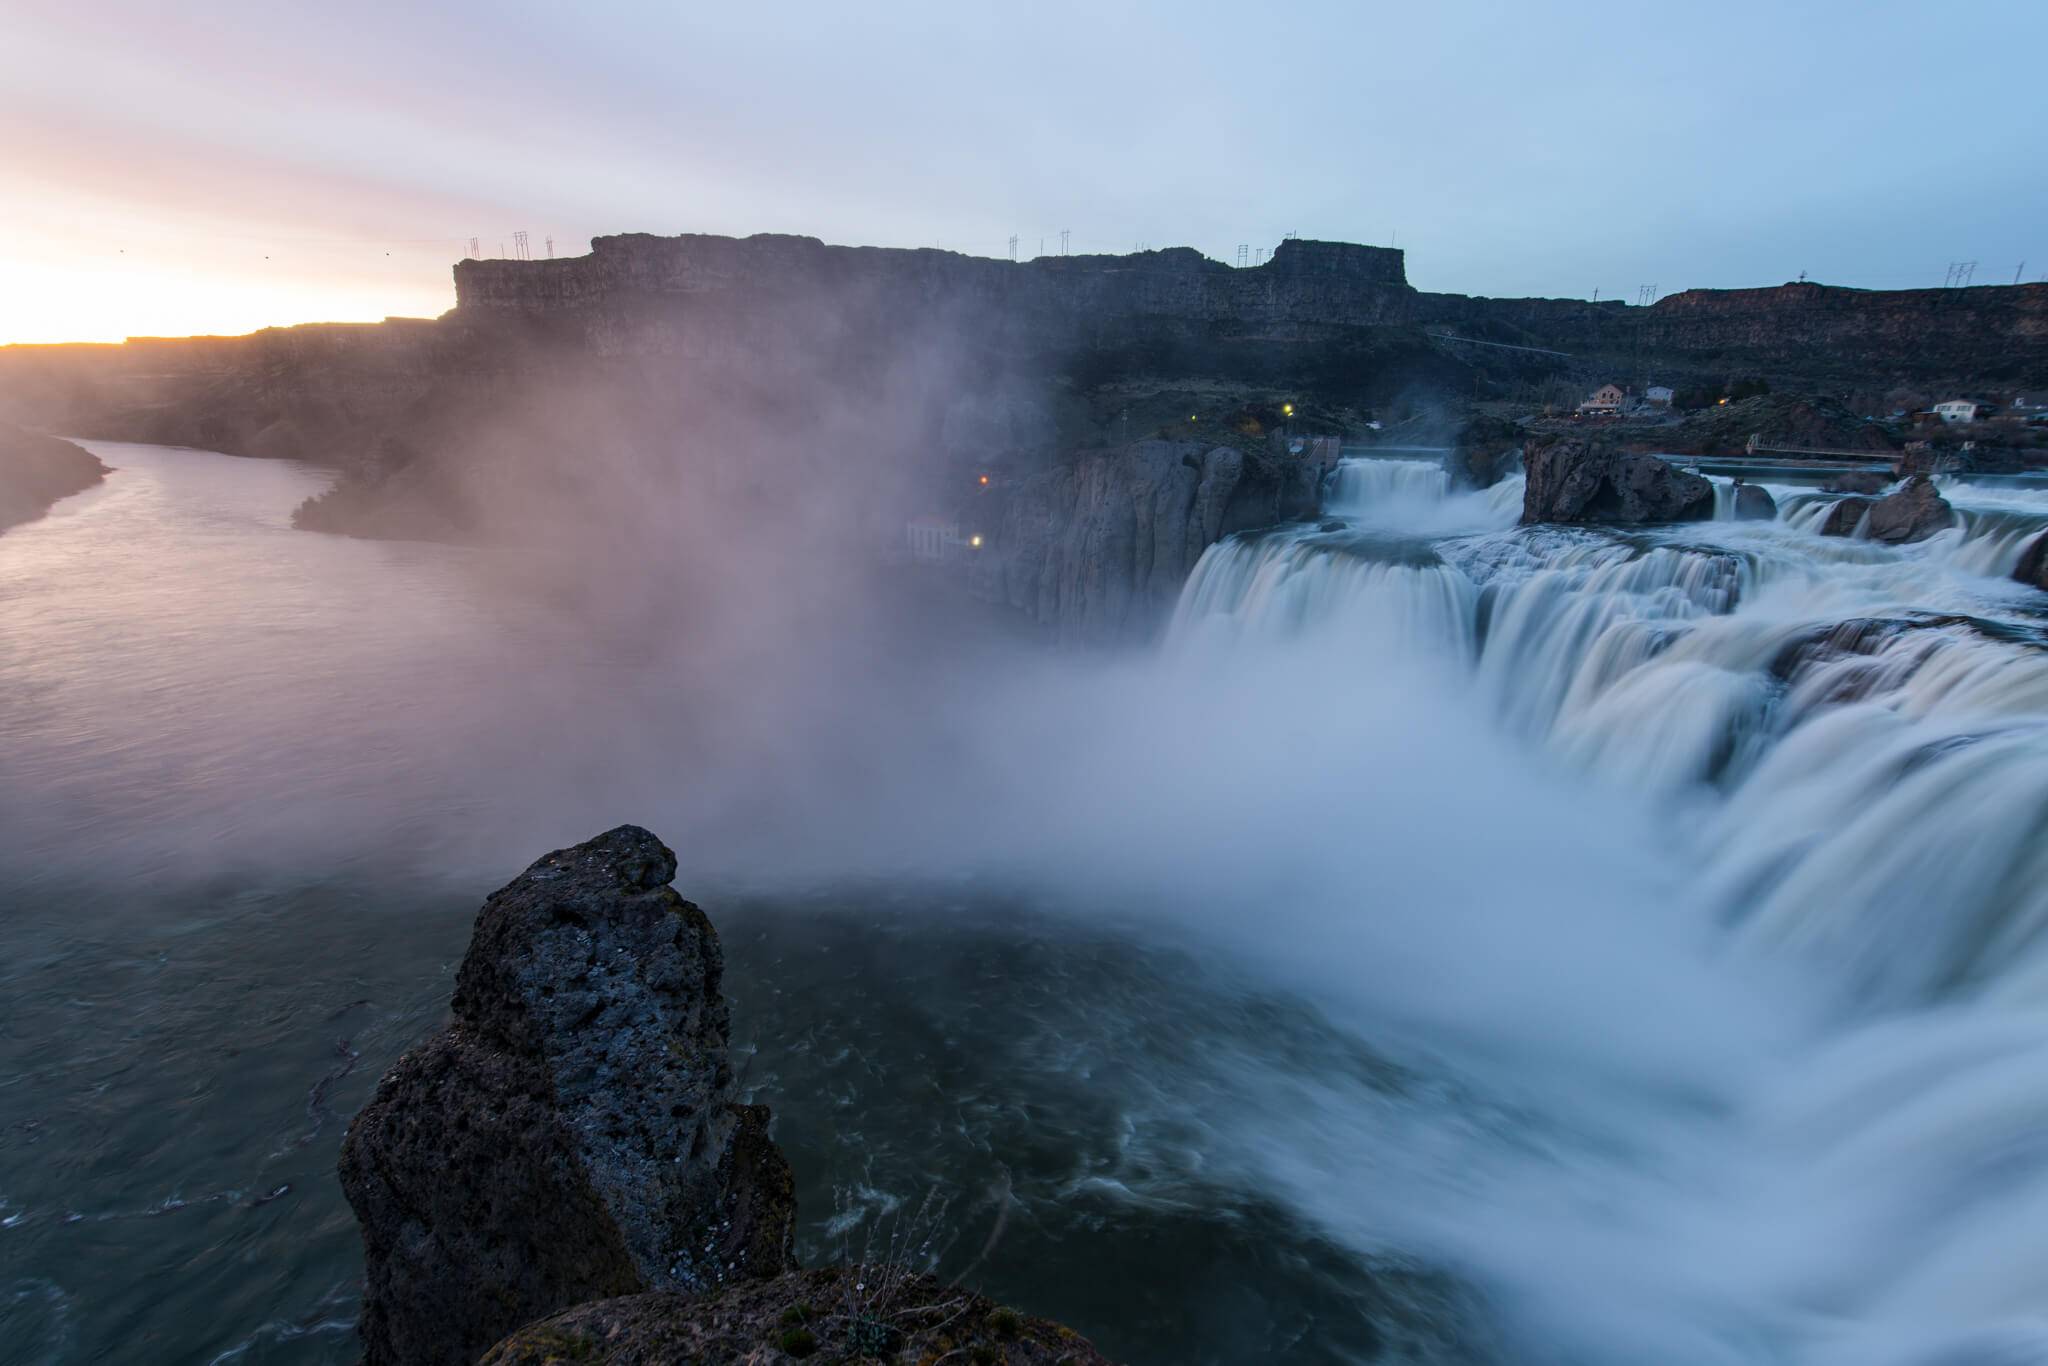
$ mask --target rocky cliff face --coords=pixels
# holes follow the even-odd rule
[[[108,471],[103,462],[77,445],[0,423],[0,530],[43,516],[56,502],[101,482]]]
[[[1087,454],[1023,481],[1011,492],[991,552],[976,564],[976,586],[984,595],[1021,610],[1069,643],[1109,643],[1149,636],[1167,619],[1185,579],[1208,546],[1231,532],[1313,514],[1319,505],[1319,489],[1335,458],[1334,444],[1309,448],[1299,455],[1156,439]]]
[[[623,826],[588,843],[547,855],[486,901],[458,977],[451,1025],[401,1058],[347,1132],[339,1167],[344,1190],[362,1226],[368,1279],[361,1328],[368,1366],[465,1366],[513,1328],[585,1300],[658,1289],[703,1293],[735,1280],[776,1275],[792,1266],[793,1181],[766,1132],[766,1108],[739,1105],[726,1051],[729,1026],[717,938],[703,912],[670,889],[675,857],[646,831]]]
[[[767,1107],[740,1105],[726,1054],[729,1026],[718,938],[703,912],[670,889],[675,855],[646,830],[625,826],[540,859],[485,903],[457,978],[452,1024],[402,1057],[349,1128],[340,1160],[341,1183],[363,1229],[367,1277],[361,1327],[366,1366],[469,1366],[481,1357],[493,1363],[789,1361],[826,1349],[834,1360],[929,1361],[944,1357],[1100,1366],[1102,1359],[1071,1330],[1006,1309],[896,1263],[798,1272],[791,1251],[795,1210],[791,1172],[767,1131]]]
[[[1130,339],[1147,330],[1216,325],[1270,335],[1274,329],[1381,325],[1403,321],[1414,312],[1400,251],[1343,243],[1288,240],[1261,266],[1236,270],[1186,247],[1117,256],[1043,257],[1025,262],[995,260],[939,250],[839,247],[806,237],[766,234],[741,239],[693,234],[671,237],[632,234],[594,238],[589,256],[553,261],[464,261],[455,270],[458,313],[471,319],[541,319],[578,328],[596,350],[669,345],[697,307],[710,312],[735,295],[763,310],[787,298],[810,305],[821,299],[900,318],[974,312],[1002,338],[1036,349]]]

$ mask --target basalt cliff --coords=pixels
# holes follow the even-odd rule
[[[439,319],[272,329],[245,337],[136,340],[119,346],[0,348],[0,415],[48,431],[318,460],[339,471],[335,489],[300,512],[304,528],[373,536],[530,539],[573,525],[632,528],[662,506],[720,507],[724,522],[843,549],[901,547],[909,519],[949,522],[1001,563],[973,570],[984,592],[1079,636],[1157,625],[1154,603],[1215,534],[1313,509],[1288,493],[1314,474],[1296,437],[1361,429],[1374,413],[1442,408],[1647,373],[1674,385],[1766,373],[1776,391],[1840,395],[1894,386],[2048,386],[2048,285],[1886,292],[1813,285],[1675,294],[1646,307],[1576,300],[1475,298],[1413,289],[1398,250],[1290,239],[1260,266],[1230,267],[1187,249],[1011,262],[936,250],[832,247],[809,237],[598,237],[587,256],[548,261],[466,260],[454,269],[455,307]]]

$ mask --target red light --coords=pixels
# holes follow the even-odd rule
[[[984,486],[988,485],[990,483],[990,479],[988,475],[984,474],[979,477],[979,483]]]

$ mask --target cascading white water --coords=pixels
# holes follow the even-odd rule
[[[1821,1021],[1813,1040],[1758,1074],[1707,1148],[1674,1136],[1652,1191],[1626,1216],[1607,1207],[1531,1215],[1547,1236],[1611,1263],[1617,1290],[1718,1324],[1700,1342],[1663,1341],[1656,1359],[1909,1364],[2048,1361],[2048,1287],[2035,1232],[2048,1205],[2048,742],[2048,597],[2006,579],[2027,544],[2048,529],[2048,493],[1946,484],[1957,525],[1904,548],[1816,534],[1836,499],[1779,488],[1777,522],[1715,522],[1627,534],[1542,528],[1506,531],[1434,472],[1390,462],[1347,462],[1334,479],[1331,509],[1359,531],[1283,531],[1215,546],[1190,579],[1172,630],[1177,645],[1213,634],[1354,637],[1372,648],[1431,652],[1486,716],[1549,758],[1653,803],[1672,846],[1698,870],[1683,906],[1642,911],[1683,916],[1760,983],[1792,969]],[[1543,1319],[1551,1288],[1527,1265],[1471,1243],[1467,1231],[1407,1228]],[[1365,1239],[1384,1221],[1437,1216],[1310,1209],[1338,1235]],[[1421,534],[1404,542],[1366,533],[1400,525]],[[1519,1168],[1510,1202],[1543,1179]]]

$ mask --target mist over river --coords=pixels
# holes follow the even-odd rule
[[[805,564],[802,544],[736,533],[717,583],[672,586],[648,547],[494,549],[345,539],[291,531],[289,514],[326,476],[290,463],[88,442],[116,473],[0,543],[0,1355],[11,1361],[354,1361],[358,1236],[332,1173],[341,1131],[390,1061],[440,1021],[476,906],[535,856],[629,819],[662,835],[724,940],[740,1070],[799,1175],[799,1256],[817,1261],[906,1235],[941,1274],[1068,1323],[1131,1363],[1419,1361],[1937,1366],[2048,1361],[2048,838],[2048,677],[2038,593],[2002,578],[2048,519],[2048,493],[1948,485],[1959,526],[1904,549],[1815,534],[1831,498],[1780,485],[1780,517],[1631,534],[1515,528],[1520,482],[1457,494],[1428,460],[1348,460],[1328,491],[1338,529],[1291,526],[1212,547],[1160,645],[1093,657],[1048,651],[907,571]]]

